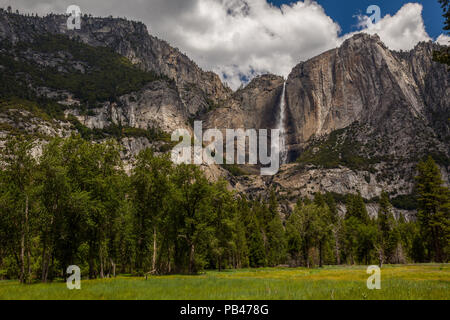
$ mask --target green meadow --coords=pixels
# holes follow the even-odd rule
[[[381,290],[368,290],[366,284],[368,277],[365,267],[328,267],[320,269],[305,269],[301,268],[291,269],[278,268],[268,269],[248,269],[218,272],[211,271],[197,276],[155,276],[147,279],[125,276],[110,279],[82,281],[81,290],[68,291],[64,282],[56,282],[49,284],[22,285],[15,281],[0,281],[0,299],[79,300],[220,300],[361,300],[448,300],[450,296],[450,264],[442,265],[424,265],[386,266],[382,268]]]

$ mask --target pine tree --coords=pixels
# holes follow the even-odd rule
[[[237,211],[234,217],[233,247],[233,268],[243,268],[249,266],[249,254],[248,241],[246,237],[246,231],[245,218],[244,220],[246,210],[248,210],[247,199],[241,198],[236,201]]]
[[[444,12],[445,23],[444,30],[449,31],[450,31],[450,1],[448,0],[438,0]]]
[[[256,268],[261,267],[265,267],[267,264],[266,254],[265,250],[264,241],[261,231],[261,227],[258,220],[256,216],[252,211],[248,220],[247,229],[247,235],[249,251],[249,263],[251,267]]]
[[[310,268],[313,264],[310,258],[310,250],[315,247],[318,248],[323,237],[323,226],[322,222],[323,208],[313,204],[303,205],[300,207],[296,207],[288,221],[287,227],[288,231],[289,247],[289,251],[296,256],[300,256],[302,258],[304,266]],[[300,249],[300,252],[295,252],[296,249]]]
[[[369,265],[373,259],[373,256],[376,248],[376,244],[378,236],[376,225],[372,222],[368,223],[358,223],[357,240],[357,248],[358,258],[359,262],[364,264]]]
[[[352,217],[354,217],[363,223],[368,223],[370,220],[364,200],[360,193],[356,194],[358,195],[349,195],[348,198],[346,219]]]
[[[233,219],[236,212],[236,206],[233,200],[233,195],[227,189],[226,181],[220,181],[213,187],[212,204],[215,209],[214,212],[213,224],[214,230],[214,237],[212,237],[212,244],[211,244],[213,255],[216,260],[216,265],[220,273],[226,264],[226,259],[231,255],[232,249],[235,244],[233,241],[233,231],[236,227]]]
[[[396,229],[396,222],[392,210],[392,205],[390,204],[389,197],[387,193],[383,191],[379,203],[379,209],[377,222],[379,231],[379,255],[380,265],[387,261],[391,260],[392,256],[397,248],[398,243],[400,239],[399,238]]]
[[[323,268],[325,253],[330,246],[333,239],[332,234],[333,229],[333,225],[335,217],[332,213],[327,203],[326,198],[320,192],[316,194],[314,200],[315,205],[320,209],[320,214],[318,218],[317,233],[317,244],[319,252],[319,266]]]
[[[322,194],[322,193],[319,192],[315,194],[314,197],[313,203],[317,206],[320,207],[326,207],[327,205],[325,198]]]
[[[428,255],[429,260],[433,260],[437,262],[443,262],[448,260],[450,237],[450,202],[449,189],[443,185],[440,169],[430,156],[425,162],[420,162],[418,166],[418,175],[416,178],[416,189],[418,196],[418,202],[419,206],[417,216],[423,241],[427,243]]]
[[[267,262],[269,266],[275,266],[283,263],[285,259],[286,255],[286,248],[287,246],[285,236],[285,232],[283,224],[280,216],[278,200],[275,193],[275,189],[272,189],[269,199],[267,209],[263,209],[264,215],[264,232],[266,239],[266,250]]]
[[[364,200],[359,192],[357,195],[348,195],[346,207],[347,210],[343,226],[342,239],[345,248],[344,253],[347,259],[353,264],[357,262],[368,263],[371,261],[372,255],[376,245],[377,235],[377,230],[376,226],[369,216]]]
[[[339,236],[342,231],[342,219],[339,214],[335,199],[331,193],[327,193],[325,196],[325,200],[330,211],[330,215],[332,226],[333,243],[334,253],[334,261],[337,265],[341,265],[341,249],[342,245]]]
[[[267,226],[268,248],[268,252],[267,256],[268,260],[268,264],[271,266],[276,266],[281,264],[285,261],[286,255],[287,246],[284,227],[280,216],[277,214]]]

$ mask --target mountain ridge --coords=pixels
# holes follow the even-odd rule
[[[179,88],[181,98],[189,110],[193,115],[203,108],[207,110],[209,99],[213,103],[217,103],[226,98],[232,90],[223,85],[218,76],[214,73],[201,70],[198,65],[177,49],[171,47],[168,43],[153,36],[149,33],[145,24],[120,18],[103,18],[84,15],[81,20],[82,29],[78,30],[67,30],[67,16],[50,14],[44,17],[26,16],[19,14],[9,14],[5,12],[0,12],[0,38],[11,40],[13,43],[19,41],[32,41],[35,36],[47,33],[65,35],[72,39],[77,39],[89,45],[96,46],[107,46],[128,59],[133,63],[138,65],[145,70],[150,70],[173,79]],[[186,87],[190,85],[199,85],[199,92],[190,95]]]
[[[70,92],[55,91],[50,88],[40,88],[37,93],[51,99],[62,94],[64,98],[55,101],[64,107],[64,118],[44,120],[34,117],[36,124],[31,127],[28,112],[6,105],[0,111],[2,137],[7,137],[9,128],[26,128],[31,132],[36,129],[43,134],[64,136],[82,130],[91,138],[96,135],[102,138],[112,136],[120,138],[125,149],[123,157],[130,160],[142,149],[152,147],[161,152],[168,151],[167,136],[156,134],[154,141],[149,141],[149,132],[163,131],[167,134],[178,128],[192,129],[192,120],[205,120],[204,128],[257,129],[270,129],[276,126],[283,84],[286,80],[287,142],[289,150],[289,164],[283,166],[279,174],[271,178],[247,175],[236,175],[216,166],[204,167],[211,179],[226,178],[235,189],[252,197],[266,196],[273,187],[283,199],[281,203],[287,213],[298,197],[310,196],[316,192],[331,192],[338,194],[360,192],[366,200],[376,198],[384,189],[393,197],[410,195],[413,189],[415,166],[420,159],[430,154],[440,159],[441,170],[447,183],[450,170],[449,155],[449,75],[445,67],[432,61],[432,51],[440,47],[432,43],[420,43],[410,52],[397,52],[389,50],[377,37],[358,33],[338,47],[301,63],[294,67],[287,80],[272,74],[258,76],[243,88],[234,92],[223,84],[217,75],[202,70],[190,59],[164,41],[150,35],[144,24],[123,19],[82,17],[82,31],[68,31],[65,27],[67,16],[28,17],[0,11],[0,39],[10,41],[14,44],[35,41],[36,37],[47,34],[66,36],[73,41],[97,48],[107,46],[145,72],[152,72],[161,76],[133,91],[105,101],[98,101],[83,111],[76,107],[80,101]],[[51,63],[57,55],[61,59],[62,75],[89,70],[89,63],[74,60],[70,50],[53,52],[49,57],[25,45],[20,57],[39,65]],[[24,114],[17,120],[11,113],[15,108]],[[374,206],[370,214],[377,214]]]

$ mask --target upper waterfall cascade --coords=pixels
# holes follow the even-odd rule
[[[288,152],[286,144],[286,131],[287,131],[285,126],[286,110],[286,82],[284,82],[283,89],[280,101],[279,107],[280,113],[278,118],[279,120],[277,129],[281,130],[280,131],[280,140],[279,145],[280,159],[280,163],[282,164],[286,164],[288,159]]]

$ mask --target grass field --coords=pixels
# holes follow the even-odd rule
[[[366,284],[368,277],[365,267],[328,267],[321,269],[275,269],[237,270],[220,272],[210,272],[197,276],[170,276],[152,277],[147,280],[124,276],[113,279],[83,281],[81,290],[69,291],[63,282],[48,284],[20,285],[15,281],[0,281],[0,299],[38,299],[42,300],[93,299],[132,300],[136,299],[155,300],[301,300],[309,299],[366,300],[394,300],[425,299],[450,300],[450,265],[410,265],[408,266],[386,266],[382,268],[381,290],[368,290]]]

